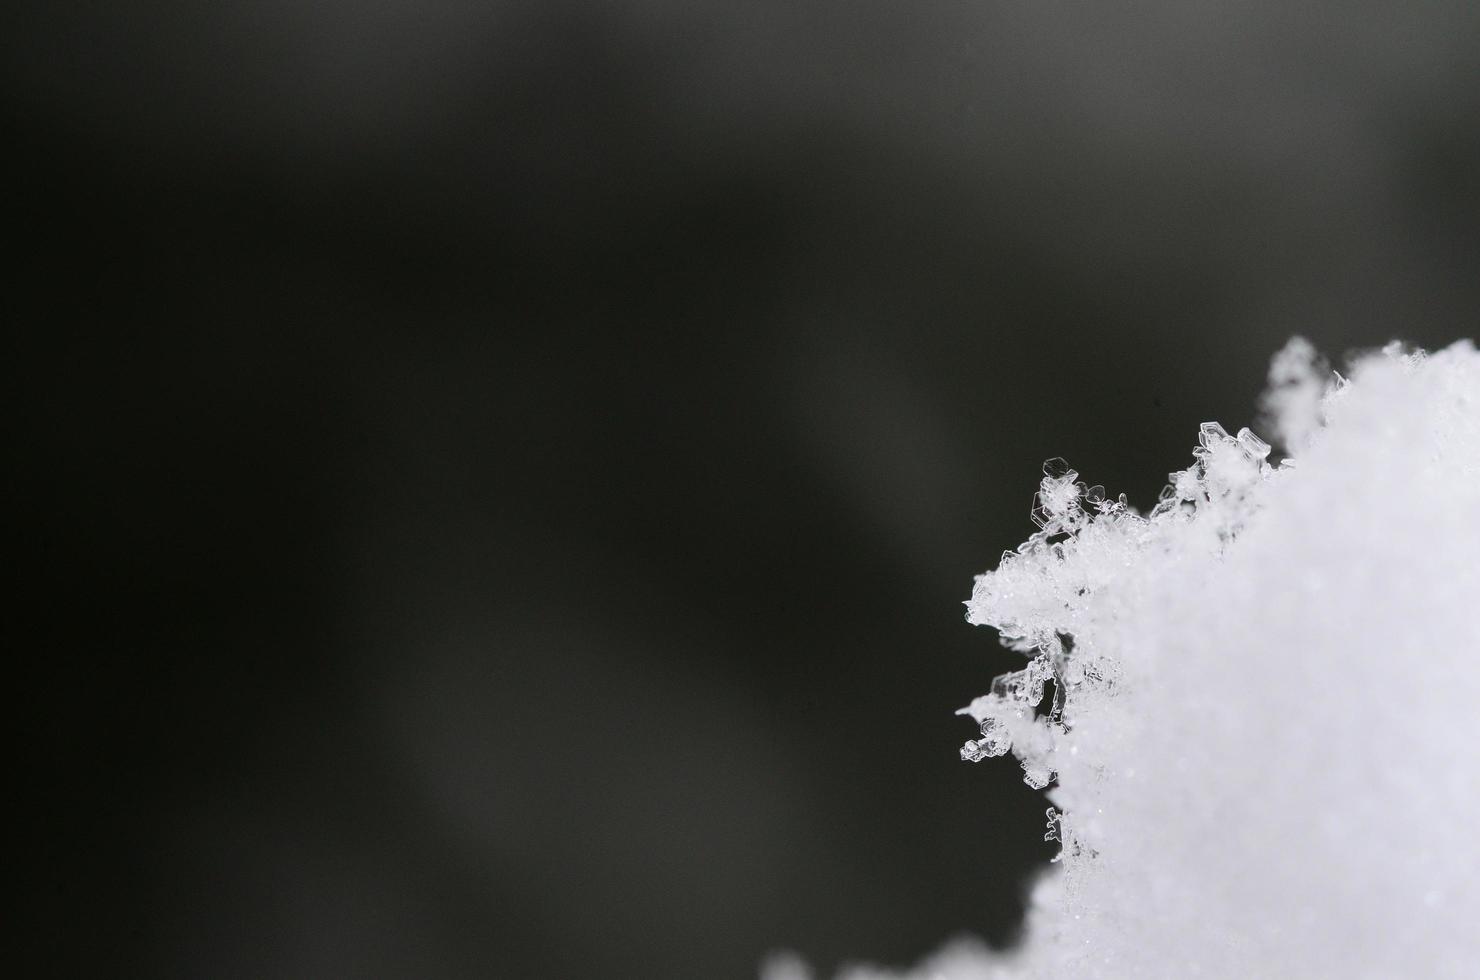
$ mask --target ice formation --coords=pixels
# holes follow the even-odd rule
[[[968,945],[949,948],[911,973],[859,968],[847,980],[1033,978],[1480,977],[1480,355],[1468,341],[1428,355],[1392,346],[1352,363],[1348,379],[1323,369],[1310,346],[1297,339],[1275,358],[1265,402],[1269,430],[1294,458],[1275,461],[1259,436],[1204,423],[1191,467],[1172,475],[1159,503],[1145,515],[1083,482],[1061,459],[1047,463],[1032,514],[1039,530],[975,583],[967,614],[1030,659],[963,709],[980,731],[961,748],[968,761],[1013,754],[1031,787],[1049,787],[1048,837],[1062,843],[1055,865],[1035,884],[1022,943],[1005,953]],[[770,970],[773,980],[807,976],[793,961]]]

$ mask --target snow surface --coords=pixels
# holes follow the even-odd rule
[[[1428,355],[1391,346],[1352,363],[1348,379],[1325,369],[1299,338],[1274,358],[1265,404],[1269,427],[1294,458],[1272,462],[1269,447],[1246,428],[1232,436],[1215,423],[1203,424],[1192,466],[1171,476],[1160,502],[1146,515],[1086,484],[1061,459],[1047,462],[1032,516],[1040,529],[975,583],[967,619],[992,628],[1030,660],[964,709],[981,732],[961,748],[968,761],[1015,755],[1030,786],[1049,787],[1048,835],[1063,844],[1053,867],[1035,884],[1021,944],[1000,952],[967,941],[950,946],[911,972],[853,967],[846,980],[1027,978],[1480,977],[1480,355],[1468,341]],[[799,980],[810,975],[802,961],[783,955],[762,968],[765,980]]]

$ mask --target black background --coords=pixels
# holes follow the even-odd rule
[[[1041,801],[1006,760],[968,767],[955,756],[971,725],[951,714],[1016,660],[961,620],[971,578],[1024,537],[1039,462],[1057,454],[1143,508],[1189,456],[1199,421],[1252,422],[1268,356],[1296,331],[1332,354],[1398,337],[1434,346],[1474,332],[1480,244],[1480,9],[1473,5],[1226,3],[775,2],[12,4],[4,37],[10,235],[7,375],[14,616],[9,618],[22,933],[51,973],[170,976],[743,977],[769,949],[793,947],[827,967],[847,957],[906,963],[962,931],[1010,942],[1027,873],[1046,860]]]

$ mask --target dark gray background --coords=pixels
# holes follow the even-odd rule
[[[769,948],[794,946],[825,966],[849,956],[904,963],[962,930],[1009,942],[1026,872],[1046,860],[1040,800],[1006,761],[967,767],[955,755],[971,726],[950,714],[1016,661],[961,618],[971,578],[1024,537],[1039,462],[1054,454],[1146,507],[1208,419],[1251,422],[1268,355],[1298,331],[1332,354],[1398,337],[1434,345],[1472,333],[1480,288],[1480,8],[1473,4],[842,2],[276,2],[262,4],[12,4],[3,38],[12,244],[6,315],[20,340],[6,360],[16,601],[11,691],[21,773],[23,932],[54,973],[168,976],[745,977]]]

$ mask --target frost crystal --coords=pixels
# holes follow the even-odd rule
[[[1296,459],[1270,463],[1270,446],[1246,428],[1231,436],[1217,423],[1203,424],[1190,468],[1171,475],[1159,502],[1145,515],[1083,483],[1061,459],[1046,464],[1031,514],[1039,530],[974,583],[968,621],[992,627],[1029,661],[963,709],[981,731],[960,753],[971,762],[1012,752],[1030,786],[1050,788],[1047,839],[1060,842],[1060,855],[1034,889],[1022,948],[1005,953],[955,946],[908,976],[966,978],[1289,977],[1475,977],[1480,972],[1480,551],[1480,356],[1468,341],[1428,356],[1391,346],[1354,364],[1348,380],[1324,371],[1310,346],[1297,339],[1274,359],[1265,405],[1273,434]],[[849,974],[851,980],[895,976],[871,970]]]

